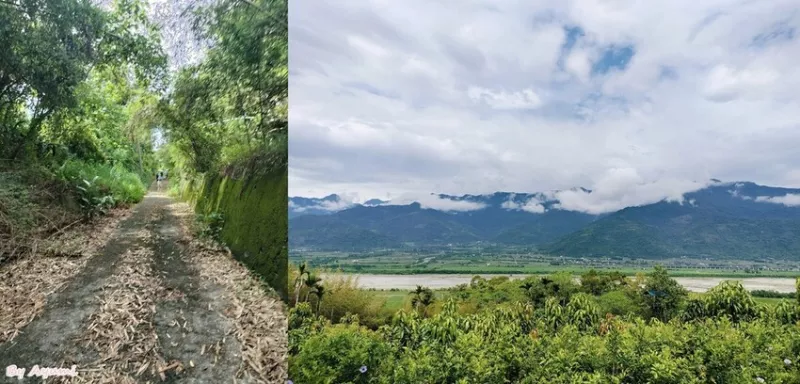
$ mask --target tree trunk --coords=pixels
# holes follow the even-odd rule
[[[297,306],[299,304],[300,292],[302,288],[302,281],[300,280],[298,280],[295,285],[296,285],[296,291],[295,306]]]
[[[139,157],[139,161],[140,173],[141,175],[145,175],[143,168],[143,163],[142,144],[140,143],[139,142],[137,146]]]

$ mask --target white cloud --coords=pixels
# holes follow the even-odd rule
[[[578,49],[569,54],[566,63],[566,68],[582,82],[588,82],[591,69],[591,59],[588,51]]]
[[[542,105],[542,99],[532,90],[528,89],[521,91],[510,93],[501,91],[497,92],[485,88],[475,87],[468,88],[468,94],[471,99],[476,102],[483,102],[495,109],[535,109]]]
[[[733,100],[740,96],[742,93],[749,92],[753,94],[760,91],[765,91],[769,92],[769,89],[780,77],[778,72],[769,68],[736,70],[724,65],[718,65],[709,74],[707,79],[705,93],[707,98],[714,101],[725,102]]]
[[[735,186],[737,189],[730,190],[728,191],[733,197],[742,199],[743,200],[753,200],[753,198],[749,196],[743,195],[742,195],[738,189],[741,186],[738,182]]]
[[[792,207],[796,207],[800,206],[800,194],[787,194],[783,196],[767,197],[769,196],[757,196],[756,201],[760,202],[764,202],[778,204],[782,204],[786,206]]]
[[[438,195],[428,194],[405,194],[388,202],[384,205],[408,205],[414,203],[419,203],[422,208],[427,209],[433,209],[443,211],[453,211],[462,212],[479,210],[486,207],[484,204],[476,202],[464,201],[458,201],[439,197]]]
[[[320,209],[333,212],[338,211],[349,208],[356,205],[352,202],[340,200],[338,201],[324,201],[317,207]]]
[[[632,168],[616,168],[610,170],[593,184],[589,192],[578,189],[574,189],[555,192],[553,197],[560,201],[556,207],[561,209],[596,214],[608,213],[627,207],[644,205],[664,201],[684,204],[684,194],[707,187],[708,183],[690,182],[675,179],[663,178],[648,181],[640,176],[637,170]]]
[[[517,202],[513,201],[513,194],[510,198],[501,205],[502,208],[508,210],[520,210],[531,213],[545,213],[545,208],[538,199],[532,198],[524,202]]]
[[[590,187],[597,193],[562,192],[562,205],[594,213],[679,196],[709,179],[742,180],[777,186],[800,181],[795,164],[799,164],[800,102],[800,38],[780,31],[800,28],[796,0],[745,2],[734,0],[643,2],[592,0],[532,0],[442,2],[361,0],[343,1],[290,2],[290,191],[295,195],[357,191],[361,196],[378,197],[408,193],[480,194],[503,190],[525,192]],[[617,52],[627,47],[634,55],[623,67]],[[583,35],[575,39],[568,29],[579,27]]]
[[[336,195],[339,197],[334,200],[321,200],[312,205],[300,206],[290,199],[288,207],[296,212],[304,212],[310,210],[322,210],[330,212],[335,212],[350,208],[358,204],[359,198],[357,193],[343,193]]]

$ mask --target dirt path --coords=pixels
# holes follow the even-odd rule
[[[12,339],[0,344],[0,365],[4,370],[0,382],[42,382],[35,377],[28,376],[35,365],[42,367],[76,367],[77,376],[50,379],[45,382],[130,383],[160,382],[179,383],[285,383],[286,320],[281,303],[258,285],[258,280],[223,250],[191,238],[188,226],[192,214],[184,204],[177,204],[161,193],[151,192],[118,227],[102,249],[79,269],[55,292],[49,295],[44,306],[20,306],[35,313],[16,318],[33,318]],[[11,364],[27,369],[23,380],[8,376]],[[55,259],[38,262],[59,262]]]

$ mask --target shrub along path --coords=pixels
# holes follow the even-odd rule
[[[56,382],[126,383],[149,382],[204,383],[241,383],[286,382],[286,320],[282,303],[224,249],[191,238],[191,212],[185,204],[174,202],[163,194],[151,191],[128,217],[123,219],[104,246],[92,256],[39,305],[17,305],[2,310],[25,311],[12,317],[28,324],[17,324],[18,332],[12,332],[0,346],[0,365],[4,370],[11,365],[27,369],[24,382],[39,382],[27,376],[33,367],[77,367],[77,377],[57,379]],[[31,300],[30,292],[15,290],[16,302]],[[59,263],[59,258],[28,261],[28,263]],[[19,382],[3,373],[0,382]]]

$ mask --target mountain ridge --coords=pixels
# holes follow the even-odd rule
[[[386,202],[376,205],[351,204],[338,211],[328,211],[319,215],[307,214],[290,217],[290,246],[308,249],[347,250],[361,250],[461,244],[494,244],[508,246],[530,246],[548,254],[579,257],[604,256],[643,257],[694,257],[741,258],[764,257],[800,258],[800,223],[800,207],[787,204],[793,194],[800,197],[800,189],[763,186],[750,182],[719,182],[715,180],[704,188],[684,194],[681,202],[664,201],[628,207],[601,215],[564,209],[553,192],[514,193],[502,192],[480,195],[460,195],[434,194],[439,200],[483,204],[467,209],[461,206],[439,209],[430,208],[431,203],[414,202],[396,205]],[[342,200],[327,196],[328,203]]]

